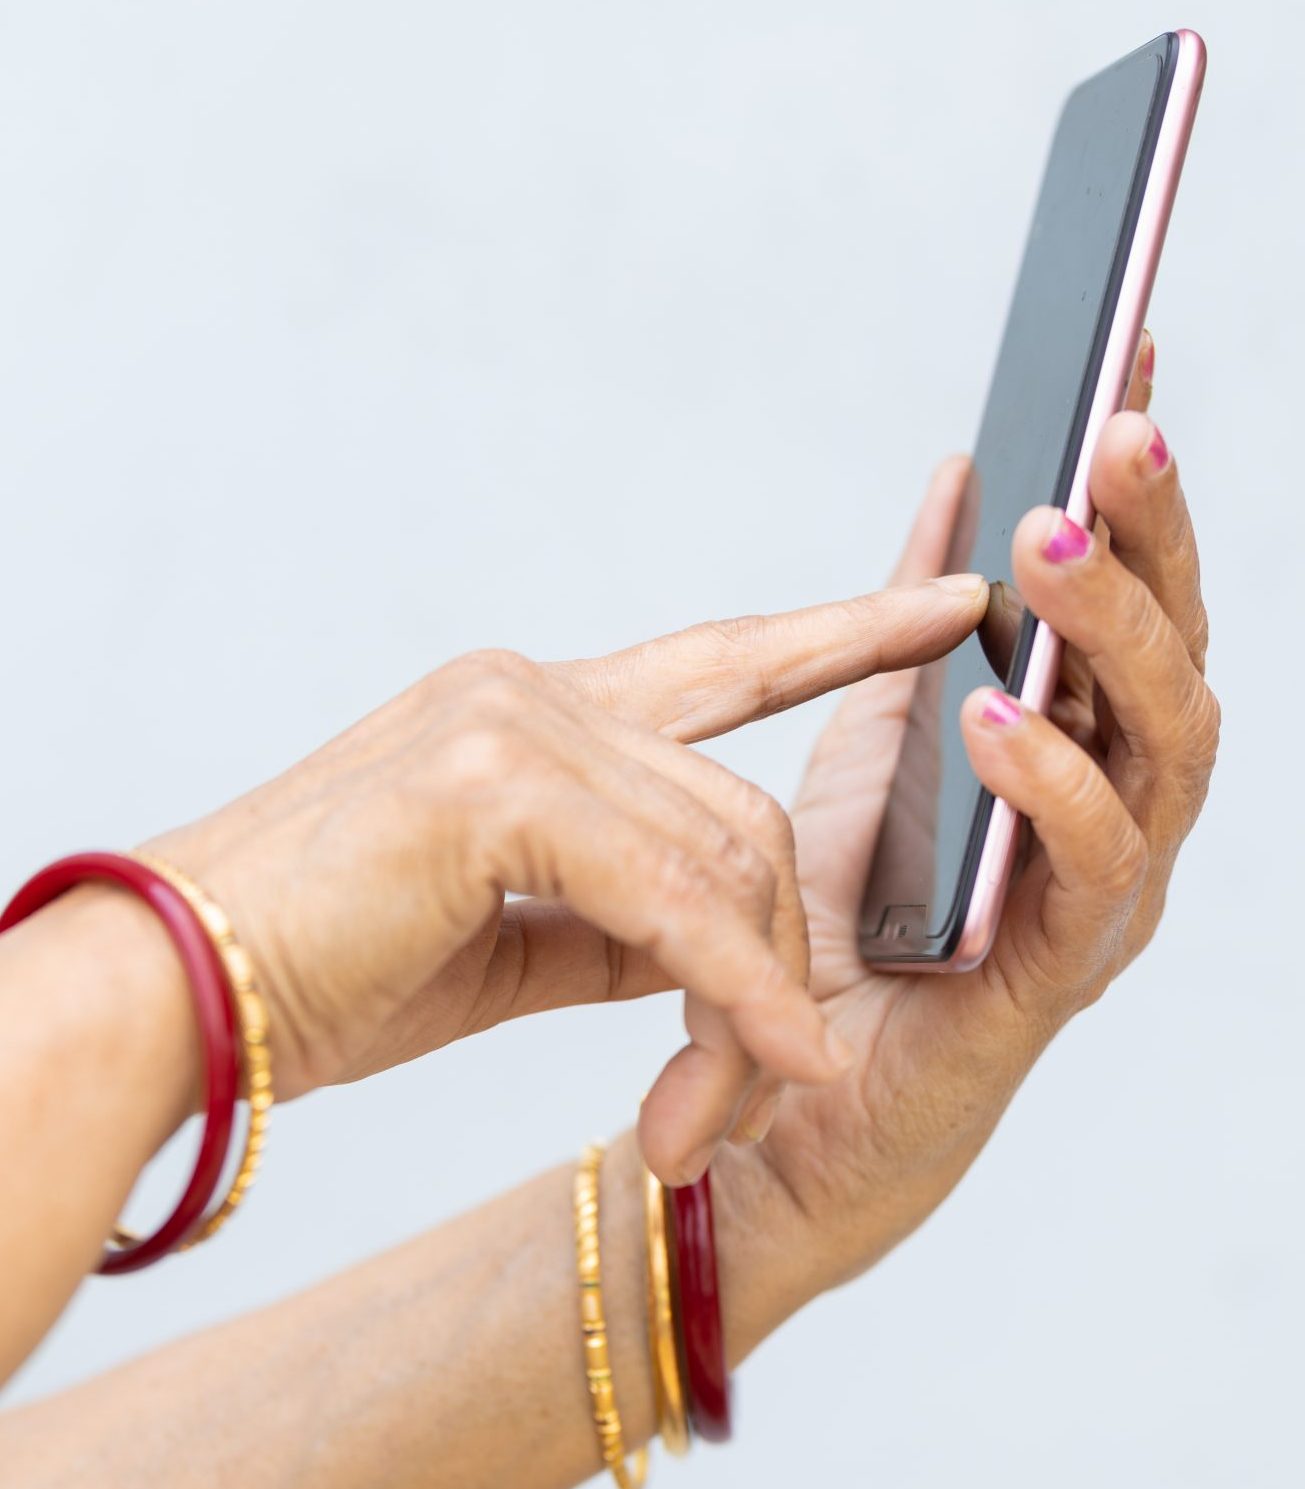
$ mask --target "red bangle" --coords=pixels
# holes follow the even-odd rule
[[[671,1190],[674,1208],[674,1230],[677,1280],[689,1415],[698,1434],[708,1441],[723,1442],[731,1437],[730,1389],[725,1357],[712,1211],[710,1172],[691,1185]]]
[[[183,964],[192,993],[203,1056],[205,1122],[193,1174],[178,1205],[154,1233],[127,1247],[106,1250],[97,1270],[102,1274],[118,1274],[140,1269],[178,1247],[201,1224],[222,1173],[232,1134],[239,1077],[238,1051],[231,995],[223,965],[199,918],[180,892],[161,875],[134,859],[113,853],[84,853],[60,859],[35,875],[18,891],[0,916],[0,933],[8,930],[77,884],[91,880],[112,882],[143,899],[161,920]]]

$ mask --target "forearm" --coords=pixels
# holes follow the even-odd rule
[[[322,1489],[428,1489],[514,1484],[520,1489],[556,1489],[582,1481],[599,1468],[583,1370],[572,1226],[571,1167],[544,1174],[514,1192],[291,1300],[186,1340],[9,1418],[0,1429],[0,1454],[29,1489],[56,1489],[86,1482],[88,1463],[102,1489],[156,1481],[187,1489],[241,1482],[251,1489],[277,1489],[310,1482]],[[787,1209],[754,1155],[728,1151],[717,1169],[716,1208],[728,1354],[735,1364],[808,1296],[798,1216]],[[604,1290],[616,1391],[631,1450],[655,1431],[644,1316],[644,1263],[641,1171],[630,1135],[616,1142],[604,1166],[600,1210]]]
[[[184,1117],[194,1084],[196,1041],[183,975],[151,911],[116,890],[88,886],[55,903],[0,938],[0,1130],[7,1134],[5,1163],[0,1168],[0,1277],[4,1278],[0,1323],[0,1381],[12,1372],[48,1329],[84,1275],[92,1270],[119,1211],[143,1166]]]

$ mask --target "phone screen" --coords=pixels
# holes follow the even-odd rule
[[[1165,35],[1082,84],[1068,99],[1054,137],[975,447],[973,466],[949,553],[947,572],[980,571],[992,585],[988,612],[980,628],[950,656],[921,670],[863,904],[862,948],[870,958],[939,960],[949,955],[962,928],[993,800],[971,771],[959,729],[959,707],[974,688],[996,682],[1019,694],[1036,625],[1013,586],[1009,572],[1011,533],[1031,506],[1067,502],[1172,72],[1173,40]]]

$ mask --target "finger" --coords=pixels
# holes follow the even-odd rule
[[[642,1104],[638,1125],[640,1146],[649,1168],[665,1183],[678,1186],[695,1182],[705,1171],[719,1147],[739,1119],[741,1104],[756,1070],[734,1037],[728,1021],[720,1010],[686,997],[685,1020],[690,1042],[667,1063]]]
[[[755,1083],[730,1134],[730,1141],[739,1144],[754,1144],[763,1141],[768,1134],[776,1116],[785,1089],[784,1083],[763,1077]]]
[[[603,928],[580,917],[569,905],[533,898],[509,902],[503,908],[497,939],[487,966],[479,979],[483,1012],[479,1025],[488,1028],[505,1020],[560,1007],[636,999],[675,988],[677,983],[648,950],[616,944]]]
[[[639,762],[699,801],[738,841],[732,851],[740,852],[745,844],[763,857],[774,875],[772,937],[777,952],[796,981],[806,982],[809,964],[805,917],[798,887],[792,824],[783,807],[765,791],[717,762],[662,735],[582,702],[578,705],[580,725],[593,737],[605,741],[621,757]],[[659,806],[650,802],[652,820],[658,820]]]
[[[1125,401],[1125,409],[1144,413],[1149,406],[1152,397],[1155,367],[1155,344],[1150,332],[1144,328],[1141,335]]]
[[[1154,424],[1142,414],[1126,413],[1109,420],[1094,452],[1089,486],[1097,510],[1109,525],[1111,545],[1121,561],[1148,587],[1177,627],[1197,669],[1203,671],[1208,638],[1208,622],[1201,593],[1199,557],[1192,522],[1175,463],[1164,439]]]
[[[602,930],[555,901],[515,900],[504,907],[495,949],[486,968],[482,952],[466,977],[481,989],[475,1028],[489,1028],[512,1018],[563,1006],[638,998],[671,989],[675,984],[650,953],[616,945]],[[722,1140],[759,1143],[768,1132],[785,1083],[759,1075],[758,1067],[739,1042],[725,1013],[686,994],[686,1009],[696,1003],[720,1021],[720,1034],[695,1040],[702,1055],[690,1072],[677,1074],[675,1122],[658,1149],[665,1163],[686,1161],[691,1153],[718,1147]],[[445,975],[458,975],[456,957]]]
[[[594,791],[655,832],[664,835],[719,874],[726,893],[735,888],[755,905],[759,926],[771,932],[777,952],[795,981],[805,982],[809,965],[804,916],[797,885],[791,824],[782,806],[758,787],[694,751],[589,704],[539,666],[530,677],[530,691],[513,700],[515,712],[528,711],[534,751],[548,750],[557,768],[569,773],[583,789]]]
[[[794,979],[806,984],[810,959],[806,917],[798,885],[793,832],[788,815],[768,794],[714,761],[664,737],[594,709],[593,727],[630,755],[640,759],[703,800],[726,824],[765,855],[775,874],[774,906],[770,927],[771,943]],[[711,1038],[697,1038],[676,1060],[672,1077],[674,1128],[663,1136],[659,1153],[681,1150],[708,1157],[725,1137],[738,1144],[761,1142],[773,1121],[783,1083],[760,1075],[754,1062],[745,1056],[727,1021],[715,1010],[699,1005],[695,1024],[710,1031]],[[646,1120],[652,1125],[659,1120],[664,1099],[660,1090]],[[687,1023],[694,1028],[695,998],[686,996]]]
[[[677,982],[729,1013],[741,1043],[760,1065],[787,1079],[819,1083],[837,1078],[851,1063],[851,1054],[826,1024],[804,987],[791,976],[755,918],[723,885],[719,868],[568,780],[556,782],[515,831],[495,835],[503,844],[490,872],[507,890],[565,900],[577,913],[623,943],[648,953]]]
[[[596,793],[721,873],[722,891],[758,894],[758,882],[768,879],[757,923],[764,929],[768,915],[776,951],[796,981],[805,982],[808,966],[805,920],[797,886],[791,825],[785,811],[764,791],[696,752],[586,704],[569,687],[555,683],[545,668],[523,663],[530,670],[514,680],[500,725],[510,750],[518,718],[529,717],[530,741],[509,770],[542,754],[578,788]],[[547,899],[515,902],[504,907],[500,939],[484,972],[485,998],[500,1019],[550,1006],[640,996],[672,985],[650,956],[633,947],[614,955],[606,935],[565,907]]]
[[[986,586],[979,576],[962,575],[773,616],[753,616],[701,625],[595,661],[559,664],[558,672],[577,685],[592,702],[684,742],[702,740],[785,709],[875,673],[911,667],[945,654],[976,627],[986,602]]]
[[[763,790],[695,751],[584,703],[580,717],[584,726],[627,758],[638,760],[698,798],[725,825],[764,856],[775,877],[770,933],[772,944],[791,975],[804,985],[809,972],[809,951],[805,913],[799,892],[792,825],[782,807]],[[695,1151],[703,1151],[727,1135],[739,1143],[760,1141],[770,1126],[782,1084],[772,1078],[759,1079],[756,1065],[748,1059],[715,1058],[726,1046],[732,1034],[727,1022],[696,1050],[678,1069],[677,1092],[684,1126],[692,1126]],[[715,1124],[729,1115],[732,1127],[721,1130]],[[690,996],[685,1006],[693,1011],[695,1000]],[[699,1020],[706,1018],[707,1009],[699,1009]]]
[[[1120,562],[1103,541],[1078,526],[1058,509],[1042,508],[1026,515],[1017,529],[1013,545],[1016,580],[1032,609],[1084,655],[1110,706],[1123,750],[1112,752],[1112,774],[1127,806],[1149,827],[1158,821],[1170,826],[1174,801],[1183,803],[1179,824],[1184,834],[1199,809],[1217,741],[1217,713],[1212,695],[1193,665],[1180,635],[1147,586]]]
[[[1149,849],[1140,828],[1096,761],[1048,720],[1024,708],[999,690],[985,687],[970,696],[962,708],[962,731],[974,772],[985,786],[1029,819],[1045,853],[1048,873],[1044,881],[1026,874],[1015,893],[1038,898],[1034,913],[1008,914],[1003,924],[1020,940],[995,947],[993,957],[1016,956],[1023,979],[1031,978],[1047,997],[1073,993],[1071,984],[1089,978],[1112,949],[1114,932],[1140,894],[1149,864]]]
[[[720,873],[722,892],[739,896],[795,981],[805,983],[808,965],[805,918],[798,893],[791,826],[782,808],[763,791],[697,753],[588,705],[568,688],[553,689],[542,669],[528,707],[536,746],[546,741],[556,759],[571,764],[579,781]],[[645,951],[614,947],[607,937],[556,903],[532,901],[506,907],[497,950],[484,974],[482,1004],[492,1022],[538,1008],[602,997],[633,996],[667,986],[665,973]],[[690,996],[697,1024],[712,1031],[679,1066],[677,1125],[667,1141],[686,1152],[703,1150],[725,1138],[757,1081],[757,1066],[743,1051],[726,1014]]]

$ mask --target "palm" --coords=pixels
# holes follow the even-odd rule
[[[811,941],[813,994],[827,1004],[842,1033],[861,1054],[853,1100],[847,1086],[791,1092],[779,1113],[766,1150],[793,1188],[816,1185],[819,1198],[891,1193],[900,1212],[887,1218],[889,1240],[911,1228],[946,1194],[982,1146],[1028,1064],[1030,1036],[1013,992],[1033,949],[1049,872],[1035,843],[1013,890],[993,954],[973,973],[946,977],[874,973],[861,957],[858,942],[862,897],[895,766],[916,677],[906,673],[871,678],[850,690],[815,748],[793,815],[799,870]],[[939,569],[966,474],[964,462],[948,462],[935,480],[897,574],[904,581]],[[1086,668],[1070,658],[1054,711],[1059,722],[1084,742],[1096,732],[1091,682]]]
[[[1019,1075],[1009,1053],[1012,1004],[1002,965],[1018,951],[1019,933],[1009,914],[994,956],[973,973],[948,977],[877,974],[862,960],[858,947],[859,914],[867,864],[886,802],[909,675],[873,679],[852,690],[816,750],[794,817],[800,873],[811,938],[813,994],[827,1004],[841,1031],[860,1054],[853,1097],[847,1085],[790,1092],[768,1141],[769,1155],[797,1188],[814,1183],[826,1198],[877,1192],[906,1207],[888,1222],[890,1236],[906,1232],[939,1201],[973,1159],[1011,1093]],[[1040,865],[1029,862],[1015,900],[1034,892]]]

